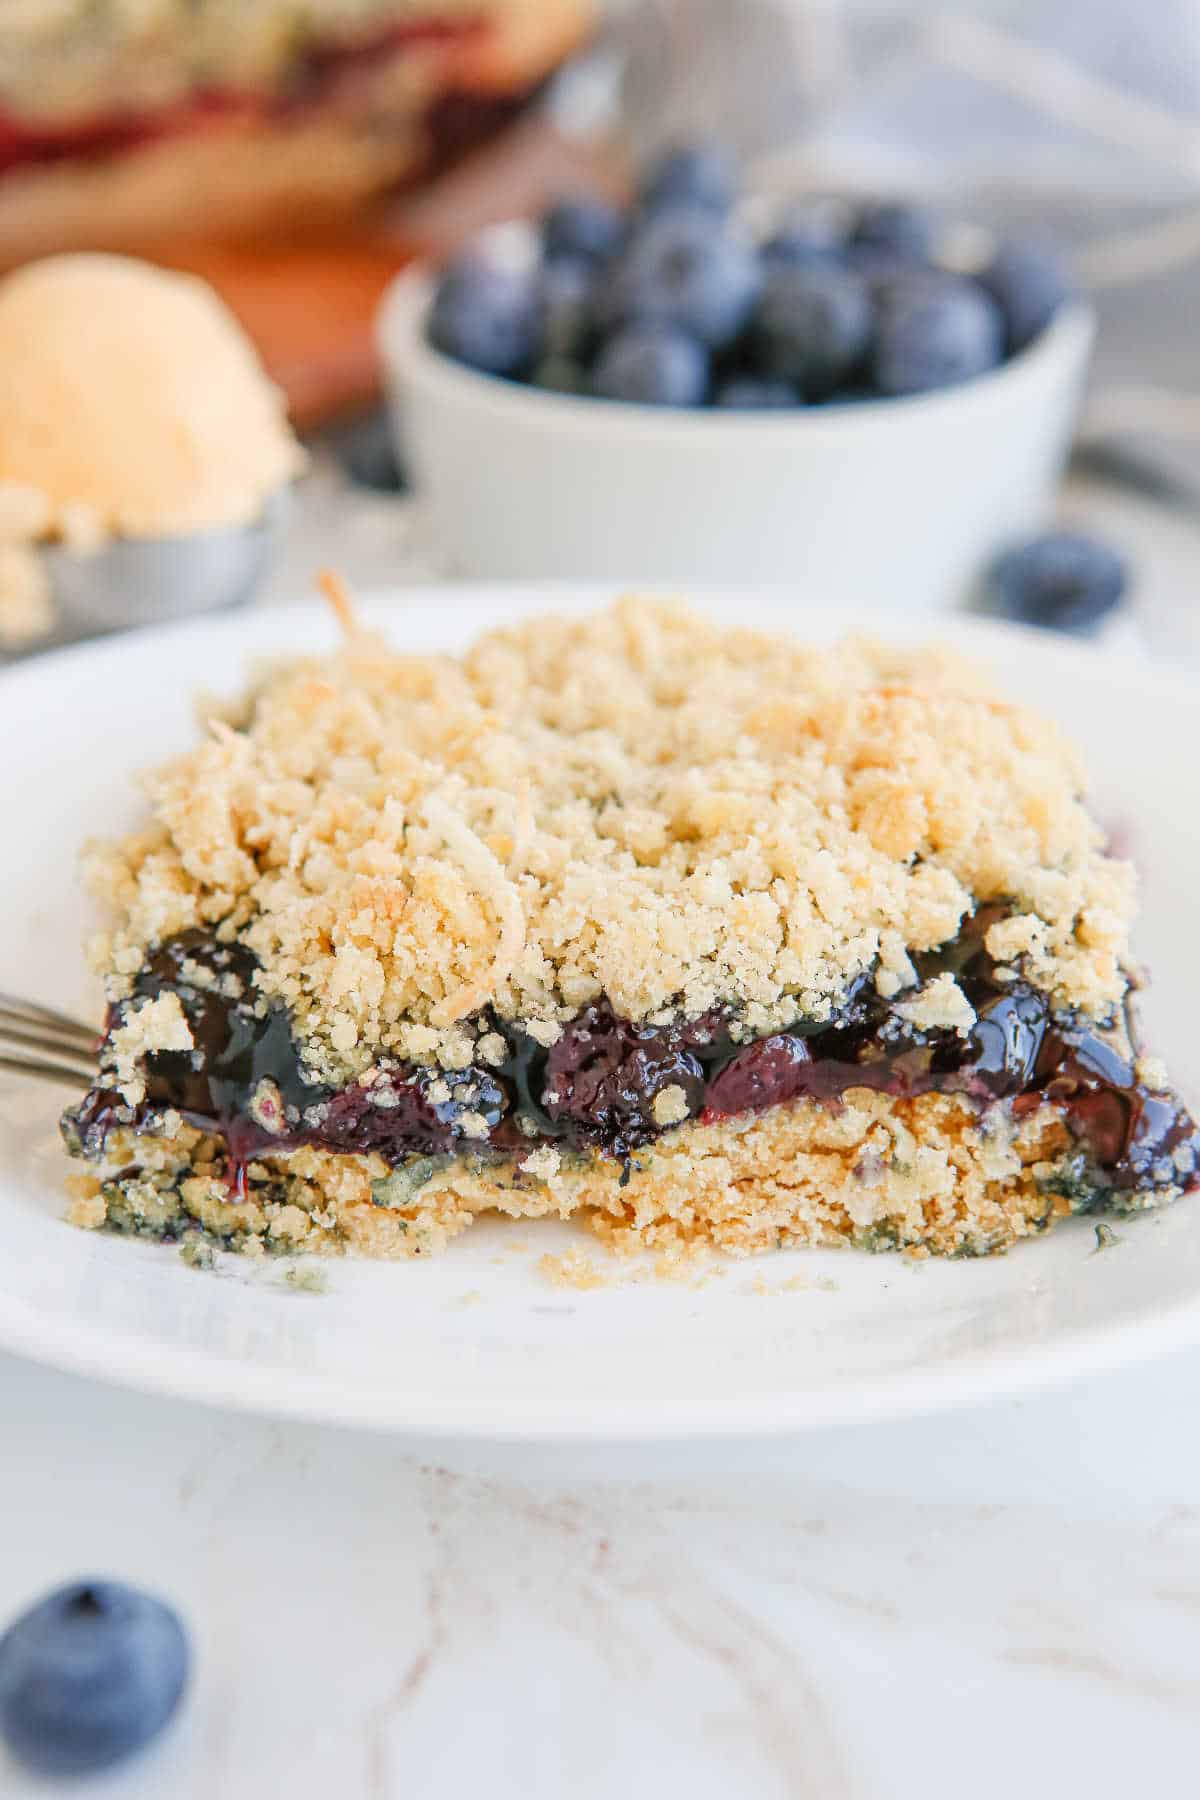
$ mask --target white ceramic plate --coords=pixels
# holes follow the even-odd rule
[[[1099,1369],[1200,1338],[1200,1199],[1117,1227],[1119,1243],[1097,1255],[1093,1227],[1082,1219],[991,1261],[917,1264],[851,1252],[794,1252],[734,1265],[697,1288],[645,1280],[574,1292],[550,1286],[536,1268],[542,1254],[593,1241],[582,1228],[509,1223],[476,1227],[437,1261],[396,1265],[328,1261],[324,1293],[297,1291],[278,1262],[257,1268],[223,1256],[214,1275],[192,1272],[172,1249],[82,1233],[62,1223],[64,1159],[57,1142],[55,1093],[0,1076],[0,1346],[80,1372],[211,1403],[431,1435],[566,1440],[772,1433],[924,1410]],[[0,677],[0,833],[6,872],[0,903],[0,986],[94,1015],[99,1010],[79,953],[88,915],[74,874],[82,840],[136,818],[135,771],[193,740],[192,691],[236,687],[248,656],[332,643],[333,623],[309,606],[141,634],[27,663]],[[1141,950],[1159,976],[1146,1010],[1150,1039],[1189,1091],[1200,1089],[1200,963],[1194,940],[1200,862],[1194,746],[1197,695],[1188,684],[1099,652],[986,625],[935,627],[986,657],[1009,690],[1059,715],[1090,752],[1097,808],[1130,841],[1146,872]],[[458,645],[480,627],[522,611],[595,605],[596,591],[441,589],[380,598],[369,610],[396,641],[415,648]],[[710,596],[701,604],[738,619],[823,637],[847,623],[762,593]]]

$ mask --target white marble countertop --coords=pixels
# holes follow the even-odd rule
[[[1,1358],[0,1623],[55,1582],[107,1572],[168,1594],[184,1611],[197,1647],[195,1684],[180,1723],[138,1764],[72,1791],[105,1800],[453,1800],[483,1790],[494,1800],[587,1800],[682,1795],[698,1800],[982,1800],[1084,1794],[1091,1800],[1195,1794],[1200,1741],[1200,1352],[1040,1397],[927,1420],[813,1435],[788,1445],[644,1451],[459,1450],[225,1415],[110,1390]],[[1070,506],[1132,540],[1143,571],[1144,635],[1153,647],[1197,625],[1171,611],[1191,587],[1196,525],[1078,487]],[[407,509],[365,497],[339,529],[339,566],[361,586],[430,569]],[[321,483],[274,591],[294,594],[323,536]],[[0,1759],[0,1794],[37,1800],[54,1791],[22,1776]]]
[[[645,1452],[473,1451],[470,1463],[382,1438],[234,1417],[105,1390],[0,1358],[0,1403],[6,1424],[0,1614],[72,1574],[110,1570],[172,1596],[188,1618],[196,1647],[196,1679],[184,1717],[141,1762],[80,1789],[98,1800],[409,1800],[456,1800],[480,1790],[500,1800],[603,1800],[622,1795],[688,1795],[694,1800],[944,1800],[1085,1794],[1092,1800],[1193,1795],[1200,1752],[1200,1355],[1048,1396],[936,1419],[814,1435],[787,1447]],[[16,1800],[41,1800],[49,1790],[0,1765],[0,1791]]]

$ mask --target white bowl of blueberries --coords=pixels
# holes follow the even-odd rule
[[[552,577],[669,583],[784,582],[827,602],[949,606],[964,599],[994,555],[1044,524],[1068,447],[1092,341],[1094,319],[1049,251],[945,224],[913,204],[740,196],[736,167],[719,146],[698,144],[668,152],[623,211],[591,198],[562,198],[540,222],[493,227],[442,271],[414,270],[397,279],[381,310],[380,337],[401,453],[439,541],[461,573],[494,578]]]

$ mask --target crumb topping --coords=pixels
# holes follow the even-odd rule
[[[935,977],[913,1000],[899,1003],[895,1008],[897,1014],[920,1030],[950,1029],[964,1037],[968,1036],[977,1016],[974,1009],[953,976],[947,973]]]
[[[1163,1092],[1169,1088],[1169,1075],[1165,1064],[1158,1056],[1142,1055],[1135,1061],[1135,1072],[1138,1080],[1151,1092]]]
[[[691,1110],[685,1090],[677,1084],[672,1084],[660,1090],[655,1096],[652,1105],[652,1111],[655,1122],[661,1127],[666,1128],[680,1123],[689,1116]]]
[[[519,1164],[521,1172],[542,1183],[551,1184],[558,1178],[562,1162],[561,1153],[550,1146],[543,1146],[528,1154]]]
[[[909,954],[945,943],[977,904],[1001,899],[1015,910],[989,933],[988,948],[1066,1004],[1103,1017],[1124,993],[1132,871],[1104,854],[1102,833],[1083,806],[1081,764],[1054,724],[991,696],[971,667],[939,651],[897,650],[854,639],[827,650],[718,625],[681,607],[631,598],[588,619],[541,618],[486,635],[463,657],[402,655],[368,634],[354,634],[340,653],[268,671],[238,713],[210,719],[208,739],[149,778],[152,818],[144,831],[91,855],[93,880],[115,909],[116,927],[95,950],[115,998],[123,996],[149,945],[197,925],[242,937],[260,959],[263,994],[289,1006],[305,1060],[321,1080],[348,1080],[388,1052],[451,1070],[498,1056],[496,1034],[474,1018],[488,1005],[550,1045],[566,1019],[605,994],[618,1014],[638,1021],[736,1006],[754,1033],[830,1016],[852,980],[872,967],[881,993],[898,993],[914,979]],[[964,997],[951,980],[935,1022],[962,1026]]]
[[[145,1096],[145,1081],[141,1069],[145,1056],[153,1052],[190,1051],[194,1048],[191,1030],[177,994],[164,993],[152,999],[143,1001],[130,1008],[125,1020],[111,1035],[109,1042],[113,1073],[120,1093],[128,1104],[137,1105]]]

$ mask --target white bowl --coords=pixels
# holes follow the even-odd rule
[[[1082,302],[1063,309],[1034,345],[992,373],[934,394],[775,413],[678,411],[555,394],[477,373],[431,347],[425,333],[433,278],[420,270],[399,276],[382,303],[379,333],[398,441],[440,547],[463,574],[496,578],[547,577],[680,583],[796,583],[826,603],[950,606],[960,601],[995,550],[1045,522],[1068,446],[1094,332],[1093,314]]]

